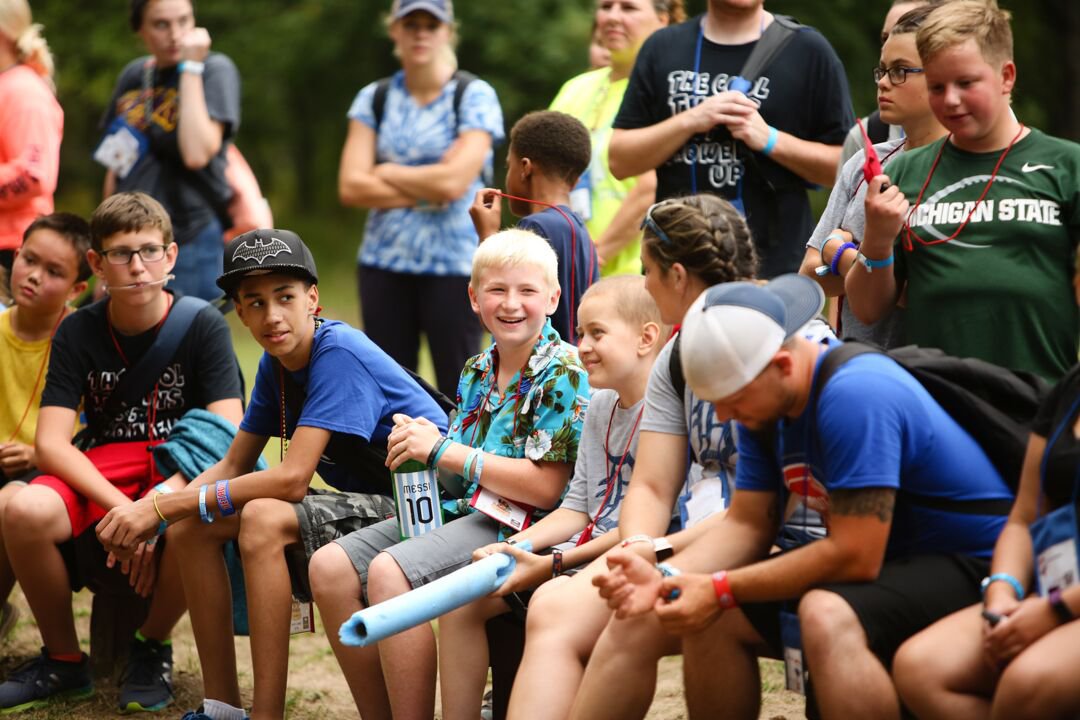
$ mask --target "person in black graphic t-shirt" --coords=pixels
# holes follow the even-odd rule
[[[612,173],[620,179],[656,168],[658,184],[656,199],[705,192],[720,194],[745,212],[761,258],[762,278],[798,270],[803,247],[813,228],[806,185],[832,185],[844,136],[854,121],[843,67],[832,48],[819,32],[804,26],[762,72],[746,95],[728,90],[728,81],[741,71],[761,35],[776,19],[763,8],[763,0],[710,0],[706,14],[658,31],[645,42],[638,56],[616,121],[608,155]]]

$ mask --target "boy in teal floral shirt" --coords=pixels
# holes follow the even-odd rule
[[[465,364],[458,386],[458,414],[444,439],[429,420],[398,415],[388,442],[388,464],[393,470],[409,460],[430,464],[465,481],[465,496],[450,508],[452,521],[429,533],[400,543],[397,519],[367,527],[321,548],[312,558],[309,573],[314,598],[327,628],[335,628],[364,606],[386,600],[468,565],[474,549],[496,541],[505,526],[513,532],[558,504],[575,462],[589,391],[587,377],[574,348],[563,341],[547,319],[560,299],[556,256],[544,239],[523,230],[508,230],[487,238],[476,252],[469,289],[471,305],[494,338],[494,345]],[[431,717],[434,711],[436,656],[434,633],[429,625],[422,625],[367,648],[343,647],[334,632],[327,633],[362,716]]]

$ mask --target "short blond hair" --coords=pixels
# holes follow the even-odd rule
[[[923,63],[927,63],[935,55],[947,49],[963,43],[970,39],[975,41],[984,59],[990,64],[1002,64],[1013,60],[1013,39],[1010,21],[1012,16],[1009,12],[998,7],[996,0],[958,0],[943,4],[930,13],[916,34],[916,46]]]
[[[645,287],[645,278],[640,275],[622,275],[603,278],[589,287],[580,300],[582,304],[590,298],[603,297],[612,297],[615,315],[630,327],[638,329],[649,323],[654,323],[660,328],[661,336],[665,337],[670,334],[671,328],[663,323],[660,311],[655,301]]]
[[[478,289],[481,276],[485,271],[495,268],[516,267],[522,265],[532,265],[540,271],[549,287],[552,291],[561,289],[558,277],[558,258],[551,246],[545,239],[534,233],[523,229],[514,228],[501,231],[485,239],[479,246],[474,256],[470,281],[470,285],[474,291]]]

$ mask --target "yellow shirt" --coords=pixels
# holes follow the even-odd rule
[[[0,313],[0,443],[6,443],[12,440],[33,445],[41,397],[45,381],[43,367],[47,363],[51,342],[51,337],[29,343],[17,337],[11,325],[12,309]],[[11,438],[25,412],[26,416],[15,437]]]
[[[635,177],[619,180],[611,174],[608,162],[608,147],[612,133],[612,126],[628,85],[628,77],[615,82],[610,82],[610,68],[603,68],[579,75],[567,81],[551,104],[550,109],[566,113],[578,119],[589,129],[591,137],[592,160],[590,165],[592,214],[586,225],[592,240],[597,240],[617,213],[627,195],[637,182]],[[601,267],[601,275],[640,274],[640,233],[636,238]]]

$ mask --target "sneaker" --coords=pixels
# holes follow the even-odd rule
[[[18,608],[9,602],[4,602],[2,608],[0,608],[0,642],[6,641],[17,623],[20,614]]]
[[[0,714],[10,714],[43,707],[58,699],[85,699],[94,693],[89,658],[84,652],[79,663],[62,662],[49,658],[43,646],[41,655],[26,662],[13,670],[4,683],[0,685]]]
[[[197,710],[188,712],[184,715],[183,715],[181,720],[212,720],[209,715],[205,714],[201,705]],[[248,716],[245,716],[245,720],[250,720]]]
[[[492,720],[493,716],[493,691],[489,689],[485,693],[482,700],[480,715],[481,720]]]
[[[141,640],[134,638],[132,643],[126,667],[121,677],[121,687],[119,699],[119,708],[122,713],[144,711],[159,711],[173,702],[173,696],[171,684],[172,660],[172,646],[151,639]]]

